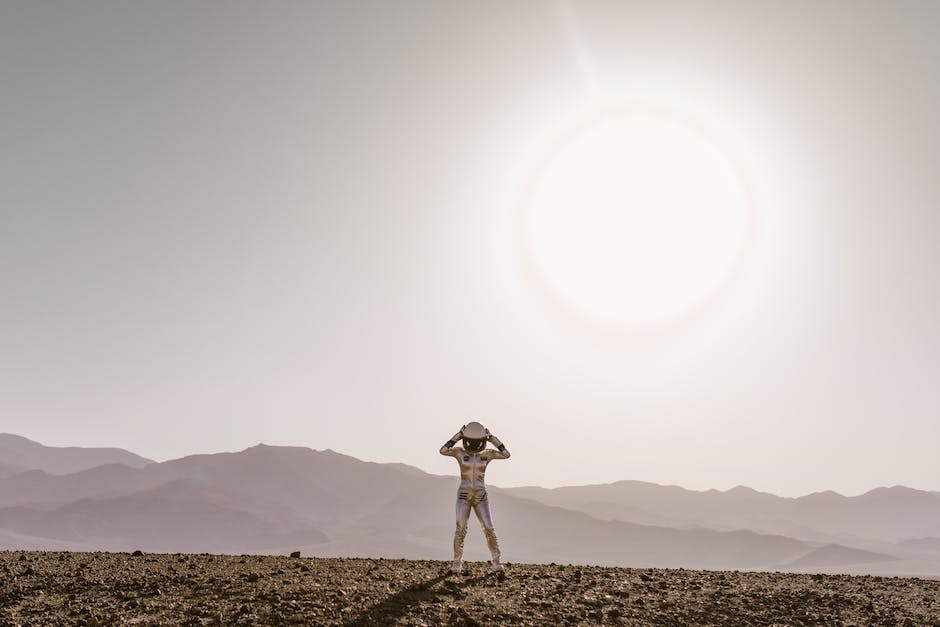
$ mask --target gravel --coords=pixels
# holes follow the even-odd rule
[[[0,552],[0,625],[72,625],[296,625],[313,624],[348,625],[510,625],[603,624],[648,625],[940,625],[940,581],[930,579],[671,569],[634,569],[590,566],[509,564],[502,573],[492,573],[487,563],[468,563],[460,575],[448,574],[449,562],[382,559],[342,559],[215,555],[39,552]]]

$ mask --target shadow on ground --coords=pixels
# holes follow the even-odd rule
[[[423,604],[439,604],[441,609],[441,623],[455,623],[467,625],[478,624],[466,610],[458,606],[448,610],[448,604],[452,605],[462,597],[464,589],[478,584],[487,579],[499,577],[497,573],[489,573],[468,577],[446,572],[431,578],[417,582],[391,595],[387,598],[369,607],[356,617],[345,623],[346,627],[361,627],[394,624],[400,619],[409,615],[414,607]]]

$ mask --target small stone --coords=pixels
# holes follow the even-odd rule
[[[300,558],[301,556],[301,552],[299,551],[295,551],[290,554],[291,559],[292,558]]]
[[[143,552],[142,551],[138,549],[139,550],[134,550],[131,555],[135,557],[143,556]]]

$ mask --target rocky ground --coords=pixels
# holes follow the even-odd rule
[[[652,569],[630,569],[585,566],[510,564],[502,574],[493,574],[486,563],[472,563],[459,575],[448,575],[445,562],[378,559],[333,559],[250,556],[29,552],[0,552],[0,625],[222,624],[463,625],[577,624],[680,625],[940,625],[940,581],[920,579]]]

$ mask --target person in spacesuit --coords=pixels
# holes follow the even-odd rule
[[[472,507],[481,525],[492,557],[491,567],[495,570],[501,570],[500,551],[491,517],[484,479],[485,470],[489,462],[496,459],[507,459],[511,456],[507,448],[479,422],[469,422],[440,448],[440,454],[453,457],[458,461],[460,472],[460,483],[458,488],[456,504],[456,527],[453,544],[454,556],[451,572],[460,572],[462,565],[463,548],[468,526],[469,513]],[[485,448],[488,442],[497,448],[493,449]],[[455,446],[460,439],[463,446]]]

